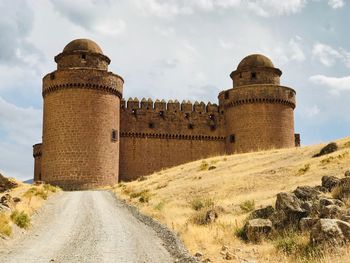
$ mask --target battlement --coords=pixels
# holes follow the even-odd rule
[[[181,103],[177,100],[170,100],[167,102],[163,99],[161,100],[157,99],[154,103],[152,99],[143,98],[140,100],[136,98],[129,98],[126,102],[125,98],[121,100],[121,109],[137,110],[139,109],[151,111],[156,111],[161,112],[159,111],[175,112],[173,113],[179,112],[188,113],[192,112],[203,113],[214,113],[219,112],[219,107],[217,104],[209,102],[206,104],[203,102],[194,101],[196,102],[194,104],[188,100],[183,100]]]

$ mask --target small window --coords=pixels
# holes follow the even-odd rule
[[[137,109],[132,109],[131,113],[136,116],[137,111],[135,110]]]
[[[151,128],[151,129],[155,127],[153,126],[155,126],[153,122],[150,122],[149,124],[149,128]]]
[[[251,77],[252,79],[256,79],[257,75],[256,72],[252,72],[254,73],[251,73]]]
[[[185,118],[188,119],[189,119],[190,115],[189,113],[185,113]]]
[[[160,111],[159,114],[160,117],[164,117],[164,111]]]
[[[210,120],[215,120],[215,115],[214,114],[210,114],[209,117]]]
[[[118,141],[118,134],[117,130],[112,130],[112,132],[111,136],[112,142],[114,142]]]
[[[239,78],[242,78],[242,73],[240,73],[239,76]]]
[[[232,133],[229,137],[229,142],[231,143],[235,143],[235,135],[233,134]]]
[[[86,54],[82,54],[81,58],[84,60],[86,60]]]
[[[188,126],[189,129],[194,129],[194,125],[191,123],[189,123]]]

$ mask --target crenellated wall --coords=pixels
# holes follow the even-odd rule
[[[206,104],[197,102],[193,104],[188,101],[184,101],[180,104],[177,100],[168,102],[156,100],[155,101],[143,99],[140,101],[136,98],[126,101],[122,99],[121,104],[120,159],[120,179],[125,181],[134,179],[140,176],[149,174],[155,171],[170,167],[191,161],[207,157],[225,153],[225,142],[223,116],[220,112],[219,106],[211,103]]]

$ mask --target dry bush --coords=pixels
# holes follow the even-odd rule
[[[202,161],[199,167],[199,171],[207,171],[209,167],[209,165],[206,161]]]
[[[45,191],[55,193],[61,190],[59,187],[48,184],[44,184],[43,187],[43,188]]]
[[[21,228],[27,229],[30,225],[30,220],[31,222],[29,215],[23,211],[19,212],[18,210],[15,210],[11,215],[10,217],[11,219],[15,224]]]
[[[241,210],[247,213],[253,211],[255,208],[255,201],[253,200],[247,200],[243,202],[239,205]]]
[[[11,236],[12,232],[12,229],[10,225],[10,221],[7,215],[3,213],[0,213],[0,235],[2,235]]]
[[[203,199],[199,197],[195,197],[197,198],[192,199],[189,203],[192,209],[198,211],[202,209],[202,208],[206,208],[213,207],[215,204],[213,200],[209,198]]]
[[[130,196],[131,199],[138,198],[139,202],[144,203],[148,203],[150,199],[151,195],[149,190],[145,189],[147,190],[138,191],[136,192],[132,192],[131,191]]]
[[[159,211],[163,210],[164,206],[165,206],[165,202],[164,201],[160,201],[157,205],[154,206],[154,209]]]
[[[168,183],[161,183],[157,185],[156,190],[158,190],[164,188],[168,186]]]
[[[310,170],[311,166],[309,163],[305,164],[304,166],[298,170],[298,174],[296,175],[302,175],[304,174]]]
[[[342,182],[338,185],[332,189],[332,197],[338,199],[344,200],[348,202],[348,201],[350,197],[350,178],[346,178],[346,180]]]

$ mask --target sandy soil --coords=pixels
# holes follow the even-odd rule
[[[51,198],[44,206],[38,214],[34,216],[32,228],[25,234],[8,242],[5,247],[0,247],[0,261],[9,263],[32,262],[113,262],[124,263],[140,262],[165,263],[174,261],[165,248],[162,241],[152,229],[135,218],[123,205],[116,201],[112,193],[105,191],[85,191],[83,192],[63,192]]]

